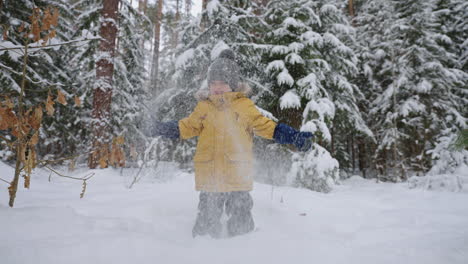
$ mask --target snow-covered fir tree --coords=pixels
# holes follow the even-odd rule
[[[125,145],[140,145],[147,139],[142,130],[142,121],[144,117],[144,102],[147,97],[144,88],[146,77],[146,71],[144,65],[145,51],[141,44],[143,40],[149,38],[150,21],[125,1],[121,1],[119,7],[118,35],[114,60],[113,87],[111,110],[111,133],[115,136],[123,135],[127,141]],[[79,113],[80,118],[80,132],[81,140],[79,146],[80,150],[90,149],[90,129],[93,89],[96,78],[96,57],[98,49],[99,41],[94,40],[79,46],[71,47],[67,55],[69,63],[68,69],[73,77],[75,92],[83,100],[83,107]],[[83,36],[89,38],[95,38],[99,35],[100,23],[100,12],[102,8],[102,1],[92,0],[79,0],[72,6],[75,12],[76,22],[74,26],[76,30],[73,37]]]
[[[54,104],[55,111],[53,116],[44,116],[43,123],[39,135],[40,139],[37,148],[39,155],[49,154],[47,158],[52,158],[58,155],[62,156],[74,150],[78,141],[75,133],[78,120],[74,103],[74,92],[68,71],[67,73],[68,62],[63,55],[66,51],[69,44],[62,44],[72,40],[71,33],[73,29],[72,25],[73,17],[68,1],[60,0],[41,1],[19,0],[3,2],[1,17],[3,36],[2,47],[21,47],[28,44],[29,48],[28,53],[24,99],[26,109],[45,103],[49,95],[55,100],[59,91],[65,94],[68,105]],[[15,99],[19,94],[21,87],[24,49],[14,49],[0,52],[0,93]],[[37,16],[43,19],[47,12],[52,15],[58,10],[58,26],[53,26],[47,31],[43,30],[40,36],[42,39],[38,41],[27,37],[32,22],[30,17],[35,11]],[[53,31],[56,33],[45,38],[47,34]],[[42,45],[56,45],[52,47],[42,47]],[[40,30],[47,28],[42,24]],[[30,48],[38,45],[39,48]]]
[[[357,102],[362,95],[358,87],[350,81],[357,73],[357,59],[350,47],[354,40],[354,31],[340,9],[326,1],[299,1],[270,1],[265,17],[265,21],[271,29],[266,35],[265,43],[267,47],[263,60],[267,64],[266,71],[270,78],[269,89],[272,93],[265,93],[262,101],[268,102],[267,110],[272,111],[280,120],[305,131],[313,132],[322,146],[327,146],[333,157],[337,158],[344,167],[352,167],[344,138],[353,133],[360,133],[372,139],[373,135],[362,118]],[[328,176],[335,180],[338,174],[332,173]],[[304,159],[304,163],[314,160],[309,156],[309,160]],[[314,172],[308,177],[316,177]],[[325,154],[316,152],[319,157]],[[308,170],[315,166],[307,166]]]
[[[435,142],[443,130],[450,128],[455,132],[466,125],[466,119],[460,110],[463,100],[460,96],[466,88],[466,74],[454,67],[455,55],[445,48],[449,38],[437,29],[434,1],[413,1],[409,2],[393,1],[369,1],[364,16],[360,22],[360,40],[368,43],[363,57],[370,60],[363,68],[369,78],[374,99],[370,112],[372,119],[372,126],[378,138],[378,145],[375,158],[381,175],[386,175],[393,180],[405,179],[410,170],[424,172],[431,166],[431,159],[427,151],[433,148]],[[367,31],[375,29],[375,33]]]

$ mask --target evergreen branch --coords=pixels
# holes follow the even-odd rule
[[[50,48],[50,47],[66,45],[84,41],[93,40],[97,40],[102,38],[98,37],[96,38],[82,39],[69,41],[56,44],[52,44],[43,46],[32,46],[34,47],[29,46],[28,49],[41,49]],[[24,48],[24,46],[20,46],[22,47],[6,48],[0,48],[0,51],[17,50],[23,50]]]
[[[25,77],[29,83],[36,84],[44,84],[44,83],[48,85],[55,86],[63,86],[63,84],[53,83],[51,83],[45,80],[39,81],[35,81],[30,78],[31,77],[26,76]],[[0,64],[0,68],[2,68],[10,72],[20,76],[23,76],[23,74],[14,70],[11,68],[2,64]],[[26,89],[24,90],[30,90],[28,89],[24,88]]]
[[[187,49],[194,48],[199,45],[198,44],[198,43],[203,41],[206,35],[208,35],[211,29],[215,27],[216,25],[214,22],[212,25],[201,34],[189,43],[187,45]]]
[[[2,68],[8,71],[10,71],[10,72],[21,76],[21,73],[16,71],[13,69],[9,67],[2,64],[0,64],[0,68]]]
[[[20,52],[15,50],[15,49],[19,49],[19,47],[16,48],[8,48],[0,49],[0,51],[6,50],[10,50],[15,53],[19,55],[19,56],[23,56],[25,55]]]
[[[35,55],[33,56],[38,56],[34,53],[40,52],[38,51],[41,51],[41,49],[37,49],[29,52],[32,54],[33,54]],[[83,46],[87,44],[86,43],[84,44],[77,45],[79,44],[77,44],[72,47],[78,48]],[[96,40],[94,39],[89,39],[92,40]]]

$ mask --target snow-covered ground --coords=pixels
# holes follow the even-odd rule
[[[329,194],[318,193],[300,189],[277,187],[272,190],[271,186],[257,183],[252,194],[255,203],[253,213],[257,228],[253,233],[238,237],[218,240],[207,237],[192,238],[191,229],[195,218],[198,195],[193,188],[193,174],[179,173],[166,183],[147,175],[131,189],[126,188],[132,179],[130,171],[125,171],[122,177],[117,169],[95,170],[96,175],[89,181],[85,197],[80,200],[81,182],[52,176],[52,180],[48,183],[48,173],[38,170],[32,178],[30,190],[20,189],[13,209],[8,207],[7,184],[0,182],[3,186],[0,192],[0,262],[4,264],[22,263],[126,263],[282,263],[373,263],[468,263],[468,193],[433,192],[407,188],[406,184],[395,184],[377,183],[356,177],[346,181]],[[0,162],[0,171],[3,179],[12,174],[13,169]],[[73,172],[74,176],[86,175],[85,170]]]

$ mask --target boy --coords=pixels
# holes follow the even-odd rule
[[[284,144],[294,144],[300,150],[305,151],[309,149],[311,145],[312,132],[300,132],[284,124],[278,124],[262,115],[257,109],[253,102],[245,96],[247,86],[240,84],[239,68],[234,59],[234,53],[230,50],[224,50],[211,65],[208,74],[209,94],[201,99],[190,116],[179,121],[174,121],[163,123],[157,123],[153,134],[173,138],[187,139],[198,135],[198,142],[194,159],[196,191],[200,191],[200,198],[197,219],[192,231],[193,236],[208,234],[215,238],[220,237],[222,226],[220,221],[224,208],[229,218],[227,222],[227,230],[230,237],[247,233],[254,229],[254,223],[251,212],[253,202],[249,192],[253,188],[252,164],[253,158],[252,147],[254,134]]]

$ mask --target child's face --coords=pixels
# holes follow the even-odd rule
[[[228,84],[223,81],[211,81],[209,84],[210,94],[214,95],[226,93],[224,92],[231,92],[232,90]]]

